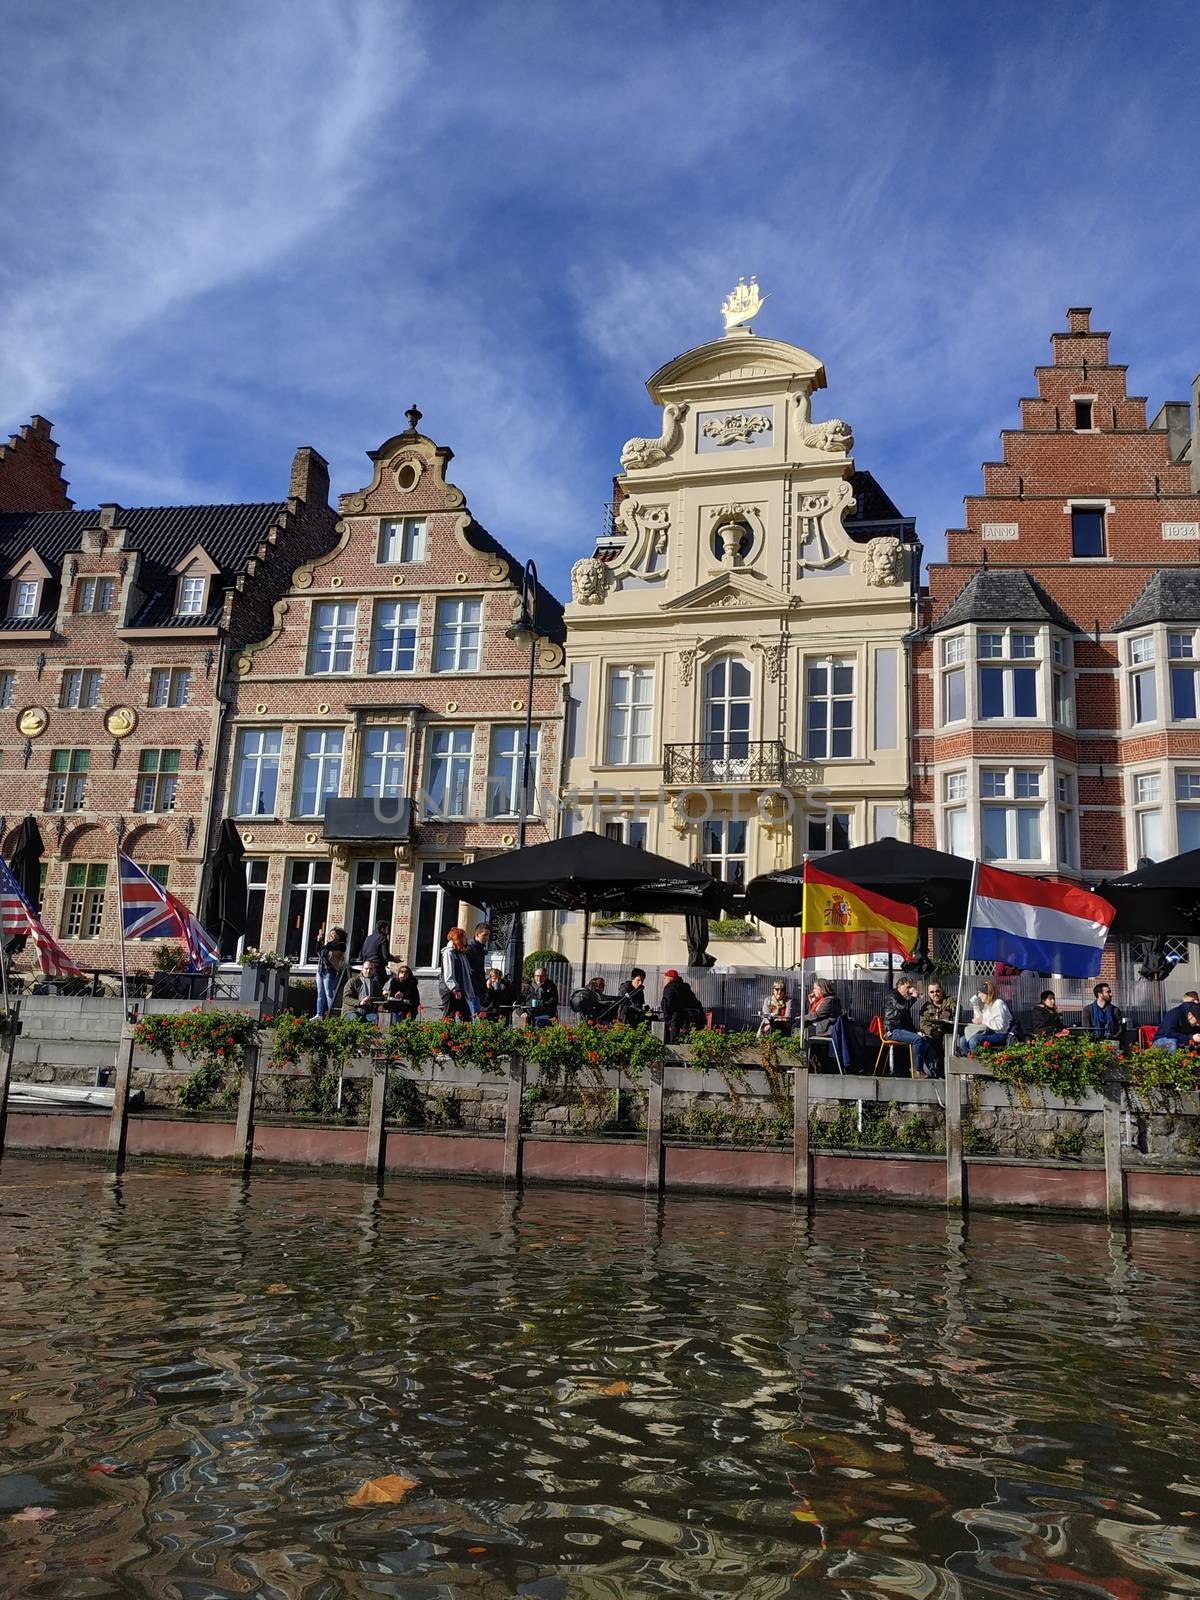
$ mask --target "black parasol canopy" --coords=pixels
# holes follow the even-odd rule
[[[1099,883],[1095,891],[1115,906],[1116,912],[1110,933],[1117,937],[1150,937],[1200,934],[1200,848],[1160,862],[1145,862],[1126,874]]]
[[[867,845],[822,855],[816,860],[822,871],[915,907],[924,926],[952,928],[965,926],[973,863],[968,859],[889,838]],[[754,878],[745,893],[749,913],[777,927],[800,927],[802,915],[803,862],[792,867]]]
[[[236,953],[238,941],[245,935],[247,920],[247,898],[243,843],[234,822],[226,817],[221,823],[215,848],[207,864],[200,906],[200,923],[219,945],[223,959],[232,960]]]
[[[38,909],[41,896],[41,872],[44,846],[38,823],[32,815],[27,815],[16,830],[8,864],[15,878],[33,907]],[[27,935],[18,933],[8,942],[7,947],[12,954],[24,948]]]

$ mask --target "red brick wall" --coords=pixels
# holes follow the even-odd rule
[[[57,455],[57,446],[52,437],[52,425],[41,416],[36,416],[4,445],[0,447],[0,511],[51,511],[71,508]]]

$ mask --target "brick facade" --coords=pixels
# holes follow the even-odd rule
[[[1145,399],[1126,393],[1126,367],[1109,362],[1109,335],[1091,330],[1089,310],[1075,307],[1051,341],[1052,362],[1035,370],[1037,394],[1020,400],[1020,426],[1002,433],[1002,460],[983,464],[983,492],[965,499],[965,527],[948,531],[946,562],[930,565],[922,628],[912,646],[914,839],[1067,881],[1091,882],[1126,871],[1143,855],[1166,856],[1200,841],[1200,814],[1192,815],[1191,788],[1200,801],[1200,726],[1185,677],[1200,646],[1200,594],[1191,599],[1192,574],[1200,557],[1200,462],[1183,403],[1165,405],[1147,427]],[[1154,681],[1132,682],[1136,670],[1152,673]]]
[[[298,561],[322,554],[336,539],[326,463],[307,447],[296,452],[287,499],[243,506],[70,509],[41,507],[35,481],[26,503],[0,514],[3,591],[0,595],[0,830],[6,858],[23,817],[35,816],[45,844],[42,920],[85,969],[117,970],[119,953],[114,853],[118,836],[138,864],[156,867],[179,897],[194,906],[213,821],[212,799],[225,710],[220,691],[229,657],[257,635]],[[149,967],[153,945],[131,947],[130,966]],[[49,427],[35,418],[36,442],[49,441]]]
[[[530,646],[506,637],[520,608],[522,568],[471,516],[462,493],[444,477],[453,452],[415,430],[420,414],[412,410],[409,428],[370,453],[374,476],[364,491],[341,497],[337,544],[321,558],[298,567],[262,632],[233,661],[230,720],[218,785],[222,809],[237,822],[250,863],[253,944],[290,955],[302,969],[311,967],[320,926],[344,924],[351,933],[353,957],[371,922],[387,920],[393,949],[428,971],[451,923],[477,920],[477,913],[420,886],[442,865],[512,848],[519,828],[510,784],[488,780],[513,768],[500,754],[523,745]],[[557,791],[561,759],[563,631],[561,605],[539,588],[534,613],[537,636],[533,707],[539,790]],[[531,845],[554,835],[534,816],[526,834]]]
[[[67,496],[67,485],[63,479],[50,423],[36,414],[29,423],[10,438],[7,445],[0,445],[0,511],[44,511],[69,510],[73,503]]]

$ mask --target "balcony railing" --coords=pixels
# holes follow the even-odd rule
[[[668,785],[732,785],[809,787],[815,780],[812,764],[788,749],[782,740],[752,741],[736,738],[664,745],[664,782]]]

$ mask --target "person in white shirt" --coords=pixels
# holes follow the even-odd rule
[[[996,1048],[1006,1045],[1012,1024],[1012,1014],[1006,1002],[999,998],[994,982],[988,978],[982,982],[979,991],[973,998],[973,1015],[971,1024],[965,1029],[964,1036],[969,1054],[973,1054],[981,1045]]]

